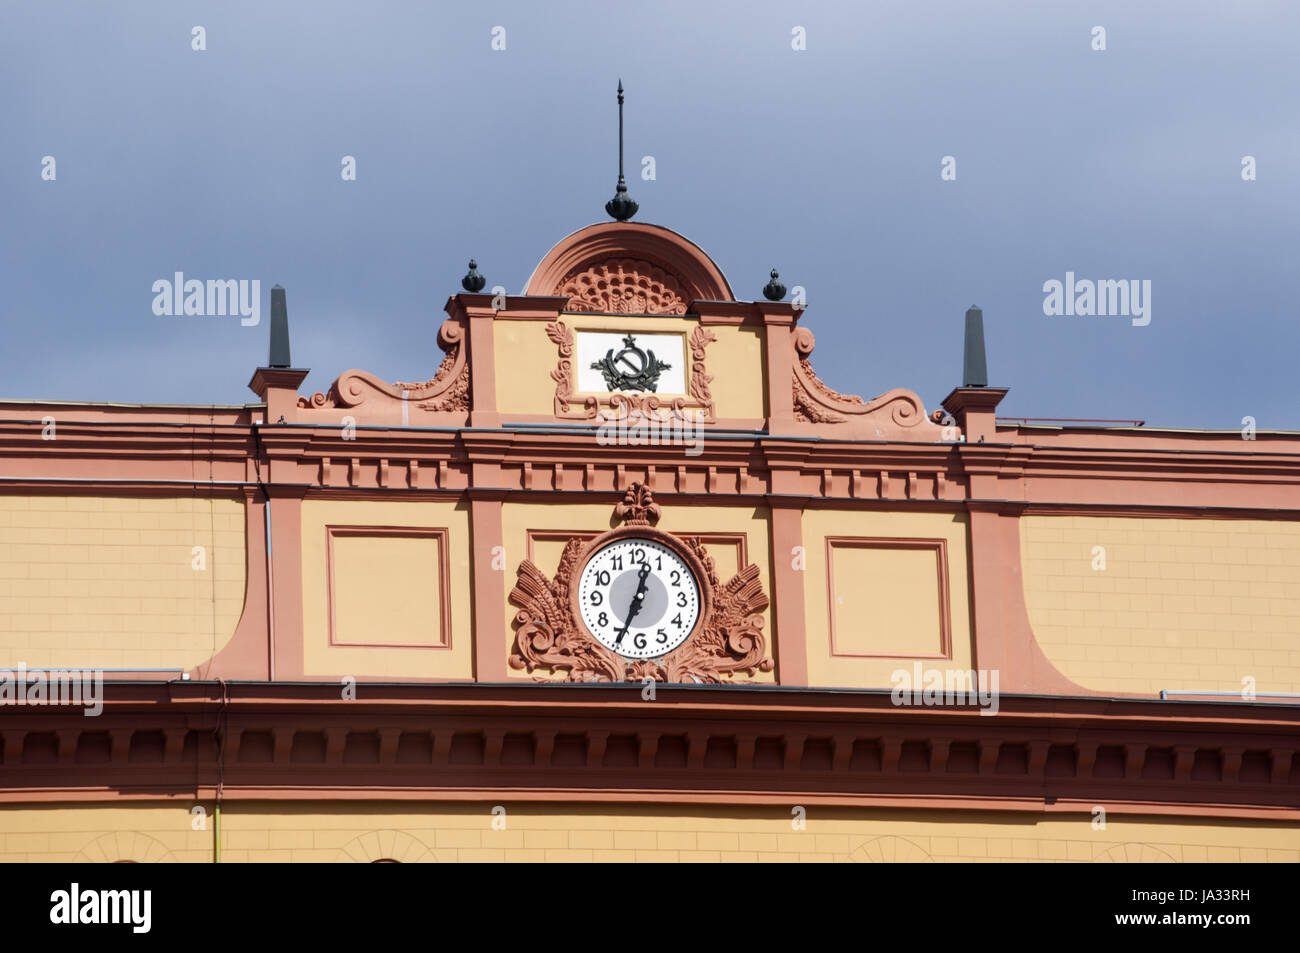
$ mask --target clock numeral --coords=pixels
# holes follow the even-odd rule
[[[680,629],[683,625],[682,618],[679,612],[674,618],[672,622],[676,627]]]
[[[623,566],[623,560],[622,555],[611,555],[611,569],[617,571],[622,570]]]
[[[656,557],[656,570],[662,570],[662,556],[661,554]]]
[[[685,592],[679,592],[678,595],[677,607],[685,607],[688,605],[688,601],[687,596]]]
[[[661,645],[667,643],[667,636],[663,628],[657,629],[657,643]]]
[[[598,590],[593,590],[590,595],[590,601],[593,606],[598,606],[602,604],[603,600],[602,593]]]
[[[646,635],[643,633],[637,633],[634,638],[634,644],[637,649],[641,650],[645,649],[647,644],[646,639]]]
[[[602,627],[608,625],[608,618],[606,613],[602,611],[598,617],[598,625]]]
[[[646,559],[645,549],[638,548],[633,550],[631,561],[640,565],[645,565],[647,560]]]
[[[671,572],[672,586],[676,587],[680,587],[680,572],[677,570],[672,570]]]
[[[610,572],[603,570],[596,572],[596,584],[603,586],[610,584]]]

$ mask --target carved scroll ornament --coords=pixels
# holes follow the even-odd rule
[[[398,382],[390,384],[364,371],[348,371],[338,378],[327,393],[316,392],[310,398],[299,397],[298,406],[304,408],[350,408],[381,395],[395,400],[413,402],[421,409],[436,412],[467,412],[470,408],[470,373],[464,345],[464,329],[458,321],[450,319],[443,322],[438,335],[438,345],[446,354],[433,378],[421,383]]]
[[[795,419],[808,423],[842,424],[856,420],[875,428],[878,436],[915,440],[952,440],[945,430],[930,420],[919,397],[912,391],[900,388],[891,390],[869,401],[859,396],[842,394],[832,389],[819,379],[808,359],[815,345],[814,335],[806,328],[797,328],[791,332],[796,356],[792,377],[792,397]]]

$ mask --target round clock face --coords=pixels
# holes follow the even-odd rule
[[[650,538],[628,537],[609,542],[590,556],[579,577],[578,596],[583,621],[594,638],[616,653],[628,659],[646,659],[664,655],[681,645],[693,631],[701,613],[701,590],[697,579],[684,559],[672,547]]]

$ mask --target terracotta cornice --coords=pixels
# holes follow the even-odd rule
[[[755,308],[761,316],[764,324],[770,327],[793,327],[798,321],[803,310],[789,302],[776,302],[760,301],[752,303],[751,307]]]
[[[177,421],[58,420],[58,440],[43,440],[40,420],[0,424],[1,491],[162,493],[171,485],[231,486],[256,481],[317,486],[335,492],[455,490],[470,486],[469,463],[495,456],[504,476],[497,490],[613,490],[620,479],[645,478],[654,467],[655,491],[706,494],[716,503],[724,497],[798,496],[810,499],[917,502],[971,499],[1120,515],[1135,510],[1169,516],[1225,514],[1229,518],[1296,518],[1300,457],[1275,452],[1245,453],[1200,444],[1181,452],[1132,447],[1071,447],[1018,443],[910,443],[704,431],[694,456],[675,445],[600,446],[590,426],[469,428],[452,423],[426,427],[359,427],[347,433],[336,423],[265,424],[254,427],[196,420],[188,413]],[[259,443],[263,460],[273,462],[273,474],[255,466]],[[523,474],[526,466],[541,476],[531,481]]]
[[[1011,444],[975,444],[965,443],[954,446],[954,451],[962,469],[965,473],[995,474],[1005,476],[1020,476],[1035,451],[1033,447]]]
[[[944,409],[960,427],[968,444],[997,439],[997,429],[995,417],[996,408],[1008,392],[1008,388],[970,387],[958,387],[949,393],[941,402]]]
[[[1162,504],[1137,505],[1133,504],[1089,503],[1069,501],[1060,503],[1037,501],[1016,503],[1016,515],[1065,515],[1152,518],[1277,520],[1300,521],[1300,505],[1283,508],[1210,506],[1193,506]]]
[[[1009,388],[987,387],[957,387],[941,400],[941,406],[955,414],[967,411],[993,411],[1009,391]]]
[[[517,800],[688,802],[716,804],[786,803],[789,798],[862,807],[925,806],[970,810],[1088,813],[1098,803],[1117,813],[1300,819],[1300,706],[1003,695],[993,718],[969,708],[894,707],[887,692],[659,686],[655,701],[643,701],[640,686],[359,684],[357,701],[339,701],[337,683],[109,683],[103,713],[94,719],[70,709],[7,708],[0,712],[0,800],[11,802],[209,797],[219,777],[214,731],[222,730],[224,798],[468,800],[488,791]]]
[[[1276,453],[1240,453],[1210,449],[1160,451],[1138,448],[1089,448],[1020,443],[931,444],[845,438],[829,435],[813,440],[790,435],[770,435],[755,431],[751,438],[723,439],[705,432],[705,446],[761,445],[764,453],[802,459],[869,456],[883,461],[960,456],[963,468],[1000,466],[1009,460],[1044,473],[1054,470],[1070,475],[1091,473],[1109,477],[1125,471],[1147,475],[1187,476],[1220,474],[1229,469],[1237,480],[1300,482],[1300,455]],[[12,457],[28,452],[43,459],[98,451],[105,454],[147,449],[154,458],[167,451],[234,456],[251,443],[251,428],[247,423],[233,424],[190,420],[173,424],[143,420],[126,425],[93,420],[58,420],[58,441],[42,441],[40,420],[0,426],[0,455]],[[451,423],[440,427],[358,426],[350,446],[399,449],[458,440],[498,439],[513,443],[530,439],[579,452],[592,452],[595,442],[595,429],[573,426],[569,432],[510,427],[477,429]],[[332,424],[266,422],[258,428],[263,442],[319,448],[339,439],[340,426]],[[610,454],[610,448],[600,447],[600,454]]]
[[[298,388],[310,373],[309,369],[260,367],[256,369],[248,385],[251,390],[266,403],[266,422],[272,422],[294,419],[297,415],[299,399]]]
[[[747,325],[760,326],[764,323],[762,311],[755,302],[735,301],[714,301],[697,299],[690,302],[687,316],[697,315],[702,325],[725,325],[738,326]]]
[[[1234,476],[1256,474],[1262,477],[1289,477],[1300,483],[1300,458],[1282,454],[1245,454],[1205,449],[1188,449],[1175,452],[1144,449],[1117,449],[1070,448],[1029,444],[1019,444],[1032,452],[1035,466],[1044,470],[1052,468],[1069,471],[1132,469],[1157,470],[1171,474],[1202,471],[1213,474],[1231,470]]]
[[[268,388],[286,388],[293,389],[296,393],[297,388],[310,373],[310,369],[259,367],[255,371],[248,385],[250,390],[265,400]]]
[[[444,309],[450,316],[489,317],[499,320],[554,320],[559,313],[563,312],[569,300],[569,296],[531,295],[504,295],[504,308],[495,308],[493,304],[497,299],[497,295],[481,293],[460,293],[448,299]]]

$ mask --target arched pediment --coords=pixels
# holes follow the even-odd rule
[[[537,266],[525,289],[525,295],[570,297],[568,310],[616,313],[684,314],[692,300],[731,301],[735,298],[722,272],[698,246],[669,229],[647,224],[611,222],[589,226],[563,239],[552,248]]]

